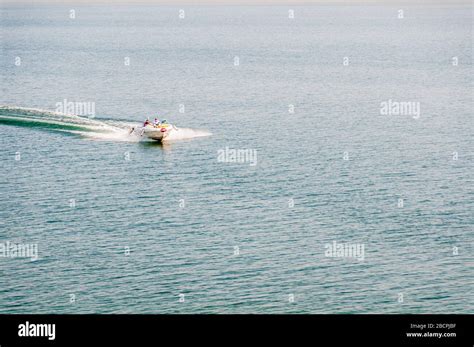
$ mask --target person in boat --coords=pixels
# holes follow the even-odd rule
[[[160,120],[157,118],[155,118],[153,124],[155,127],[159,125],[160,125]]]
[[[143,126],[146,127],[146,126],[151,124],[148,118],[147,118],[144,123]]]

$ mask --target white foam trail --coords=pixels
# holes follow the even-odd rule
[[[168,142],[169,141],[174,141],[179,140],[190,139],[199,137],[203,137],[213,135],[209,132],[204,130],[198,130],[187,128],[177,128],[177,130],[173,130],[166,138],[164,141]]]
[[[26,124],[44,124],[45,126],[50,125],[56,125],[55,130],[67,132],[74,132],[69,129],[71,126],[90,131],[104,132],[113,131],[115,127],[108,124],[104,121],[93,119],[95,118],[84,117],[72,114],[67,114],[53,111],[34,108],[4,106],[0,106],[0,119],[11,120],[15,120],[23,122]],[[64,129],[59,128],[64,125]],[[12,114],[7,113],[12,111]]]
[[[146,141],[153,141],[143,136],[139,136],[136,131],[131,133],[131,129],[141,126],[140,124],[124,121],[106,120],[102,120],[95,118],[82,117],[77,115],[65,114],[53,111],[31,108],[4,106],[0,106],[0,111],[8,111],[0,114],[0,119],[18,120],[26,124],[31,123],[38,124],[38,126],[56,125],[55,130],[79,135],[89,139],[101,141],[135,142]],[[174,141],[206,136],[210,136],[212,133],[202,130],[198,130],[187,128],[177,128],[169,134],[165,141]],[[10,110],[14,114],[8,114]],[[63,130],[60,126],[64,126]]]
[[[129,129],[121,129],[117,131],[106,132],[72,131],[68,131],[70,132],[92,140],[102,141],[125,142],[139,142],[143,140],[143,138],[133,133],[131,135]]]

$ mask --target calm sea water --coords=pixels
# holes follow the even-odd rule
[[[179,6],[37,6],[2,5],[1,22],[0,195],[0,243],[37,244],[39,259],[0,256],[0,313],[473,313],[473,183],[472,14],[470,6],[404,6],[402,20],[396,6],[221,7],[185,6],[185,19],[179,18]],[[157,113],[184,129],[183,139],[161,145],[127,138],[127,127]],[[95,119],[62,116],[52,112],[62,100],[95,103]],[[364,259],[326,257],[327,244],[336,243],[364,245]],[[420,115],[381,115],[381,103],[388,100],[420,103]],[[218,161],[220,149],[250,149],[258,155],[256,164]],[[294,19],[289,19],[289,9],[294,9]]]

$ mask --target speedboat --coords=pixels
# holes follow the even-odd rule
[[[131,133],[135,132],[141,136],[145,136],[150,139],[158,141],[161,141],[167,138],[173,131],[177,131],[179,129],[173,125],[165,121],[155,124],[149,123],[143,126],[132,129]]]

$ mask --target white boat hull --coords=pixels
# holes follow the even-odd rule
[[[158,141],[164,140],[163,139],[167,136],[167,132],[162,132],[160,129],[156,128],[152,128],[150,129],[144,128],[143,135],[150,139]]]
[[[142,127],[133,130],[141,136],[144,136],[150,139],[157,141],[161,141],[167,138],[171,132],[178,128],[170,124],[166,123],[167,124],[161,124],[157,126],[149,125]]]

